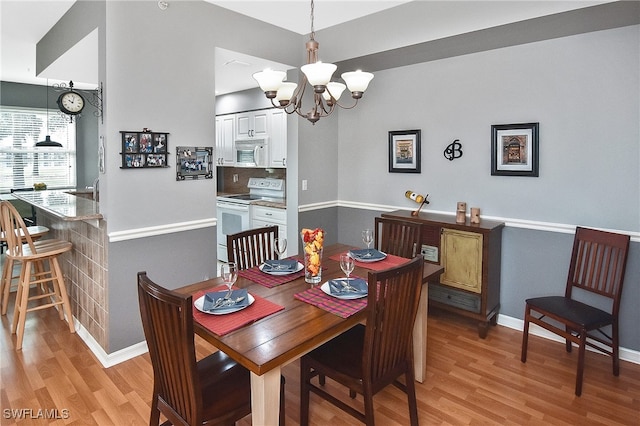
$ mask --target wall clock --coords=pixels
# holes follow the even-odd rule
[[[77,115],[81,113],[84,108],[85,104],[85,100],[81,94],[73,90],[73,83],[74,82],[70,81],[69,86],[69,90],[66,90],[59,95],[57,102],[59,109],[64,113],[68,115]]]

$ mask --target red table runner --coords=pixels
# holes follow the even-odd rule
[[[337,315],[343,318],[347,318],[363,309],[367,307],[367,297],[356,299],[347,300],[343,299],[339,299],[328,295],[321,290],[320,286],[316,286],[294,295],[295,298],[302,301],[313,305],[324,310]]]
[[[251,268],[239,271],[238,275],[268,288],[272,288],[281,284],[283,284],[304,276],[304,268],[297,272],[284,275],[273,275],[260,271],[259,266],[256,266]]]
[[[388,253],[385,259],[375,262],[363,262],[356,260],[355,261],[356,266],[368,269],[377,271],[384,270],[389,268],[398,266],[410,261],[412,259],[409,259],[389,254]],[[330,256],[330,259],[340,262],[340,254],[335,254],[337,255]]]
[[[220,336],[227,334],[244,326],[265,317],[284,309],[284,307],[252,294],[255,300],[254,303],[246,308],[236,312],[223,315],[216,315],[204,313],[200,311],[194,306],[192,307],[193,311],[194,320],[209,330]],[[223,286],[197,292],[193,296],[194,303],[200,297],[209,292],[223,291],[227,288]]]

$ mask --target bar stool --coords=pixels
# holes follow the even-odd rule
[[[14,263],[14,259],[7,257],[3,265],[2,276],[0,283],[0,291],[1,299],[0,301],[1,315],[6,315],[11,285],[14,279],[19,278],[19,275],[13,276]],[[42,226],[27,226],[27,231],[34,243],[49,232],[49,228]],[[0,215],[0,255],[3,251],[3,247],[7,247],[7,242],[4,229],[2,225],[2,218]],[[19,231],[23,245],[27,242],[26,238],[22,234],[22,230]]]
[[[53,307],[57,307],[61,321],[66,314],[70,332],[75,332],[71,308],[58,258],[62,254],[72,249],[72,244],[66,241],[54,239],[41,240],[35,243],[31,237],[24,222],[14,206],[9,201],[1,201],[0,206],[0,216],[8,247],[6,256],[9,262],[20,262],[21,266],[13,319],[11,329],[12,334],[17,334],[16,351],[21,349],[24,335],[26,316],[27,312]],[[37,295],[30,296],[30,287],[35,284],[39,290]],[[40,300],[45,302],[28,308],[28,303],[33,300]],[[5,286],[10,285],[10,279],[4,278]]]

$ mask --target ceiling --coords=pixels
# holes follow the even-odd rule
[[[76,1],[72,0],[24,1],[0,0],[0,37],[1,55],[0,80],[25,83],[45,85],[49,78],[49,84],[67,82],[67,78],[72,77],[77,88],[93,89],[97,84],[97,33],[92,33],[39,75],[35,75],[36,44]],[[308,0],[245,1],[241,0],[228,1],[204,0],[211,3],[301,34],[307,34],[310,30],[310,4]],[[285,65],[223,49],[216,49],[216,85],[218,93],[228,93],[258,86],[252,77],[253,73],[269,67],[276,69],[290,68]],[[410,0],[379,1],[351,0],[334,1],[327,0],[315,0],[314,29],[319,30],[404,3]],[[70,72],[69,64],[88,64],[82,69],[75,67]],[[166,0],[169,8],[172,0]],[[86,60],[94,56],[96,61]]]
[[[45,35],[73,4],[76,0],[0,0],[0,80],[44,85],[64,82],[71,77],[77,88],[93,89],[98,85],[97,30],[88,36],[36,77],[35,72],[36,43]],[[301,34],[307,34],[310,30],[310,8],[308,0],[204,0],[211,3]],[[258,87],[251,74],[266,68],[286,69],[291,67],[216,47],[216,93],[221,94]],[[422,0],[315,0],[314,29],[319,30],[409,2]],[[528,2],[531,17],[548,13],[553,4],[562,4],[561,8],[569,9],[583,7],[580,3],[603,3],[597,0],[590,2],[538,2],[536,6],[530,6],[535,2]],[[493,8],[496,14],[501,14],[503,2],[486,2],[483,8]],[[172,0],[165,0],[170,11]],[[462,27],[470,23],[461,22]],[[446,0],[453,3],[457,0]],[[472,22],[477,26],[480,22]]]

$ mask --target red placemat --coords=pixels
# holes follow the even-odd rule
[[[304,277],[304,268],[297,272],[285,275],[273,275],[260,271],[259,266],[256,266],[251,268],[239,271],[238,275],[268,288],[272,288],[281,284],[292,281],[300,277]],[[301,263],[299,259],[295,259]]]
[[[398,266],[410,261],[412,259],[409,259],[389,254],[388,253],[385,259],[375,262],[363,262],[356,260],[355,261],[356,266],[368,269],[377,271],[384,270],[389,268]],[[340,254],[337,254],[330,257],[333,260],[340,261]]]
[[[294,295],[295,298],[302,301],[313,305],[324,310],[337,315],[343,318],[347,318],[363,309],[367,307],[367,297],[356,299],[347,300],[343,299],[339,299],[328,295],[321,290],[320,286],[316,286]]]
[[[252,295],[255,299],[254,303],[242,310],[233,313],[222,315],[216,315],[204,313],[192,306],[193,312],[194,320],[217,335],[222,336],[240,328],[246,325],[284,309],[284,307],[255,295]],[[224,291],[227,287],[219,287],[197,292],[193,296],[193,302],[208,292]]]

